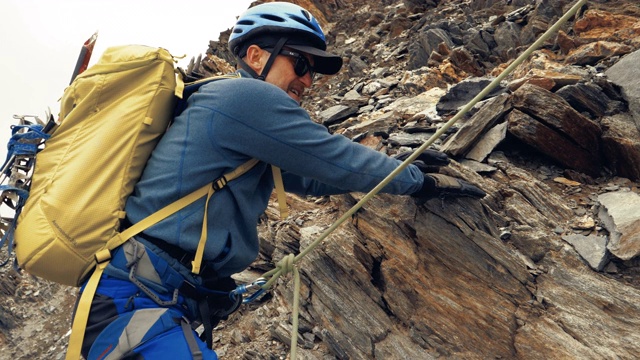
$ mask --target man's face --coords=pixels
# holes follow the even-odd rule
[[[313,59],[310,55],[294,50],[285,47],[276,58],[271,67],[265,81],[270,83],[282,89],[293,99],[300,103],[306,88],[310,88],[313,82],[313,71],[311,70],[313,65]],[[262,68],[266,63],[270,55],[268,51],[260,49],[263,53],[261,58]]]

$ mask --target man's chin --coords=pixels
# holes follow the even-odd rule
[[[299,104],[301,104],[302,100],[299,96],[294,93],[290,91],[288,91],[287,94]]]

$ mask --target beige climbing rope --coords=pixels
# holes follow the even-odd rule
[[[396,169],[392,172],[350,209],[337,220],[306,248],[296,256],[289,254],[276,264],[276,268],[264,274],[262,278],[269,279],[261,288],[268,290],[280,276],[293,272],[294,276],[294,289],[291,349],[291,360],[295,360],[297,351],[298,325],[300,282],[299,274],[296,264],[325,239],[339,226],[353,215],[365,204],[410,164],[437,139],[442,135],[465,114],[496,87],[504,78],[523,62],[548,39],[585,4],[588,0],[580,0],[570,9],[552,26],[543,34],[499,75],[453,117],[437,131]]]

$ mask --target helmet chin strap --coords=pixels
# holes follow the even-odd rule
[[[282,37],[276,44],[271,54],[260,75],[259,75],[247,64],[241,58],[237,57],[238,63],[242,69],[246,71],[254,78],[264,81],[273,63],[288,39],[287,37]]]

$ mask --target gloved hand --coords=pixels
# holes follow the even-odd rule
[[[422,188],[410,196],[415,197],[417,204],[422,204],[428,200],[433,198],[445,196],[452,196],[456,197],[467,196],[477,198],[482,198],[487,195],[483,190],[463,180],[453,177],[441,174],[428,173],[424,175],[424,180]]]
[[[448,165],[450,161],[447,155],[441,152],[433,150],[426,149],[411,163],[416,166],[424,173],[429,173],[438,172],[439,167]],[[401,161],[405,161],[414,152],[408,151],[394,155],[393,157]]]

